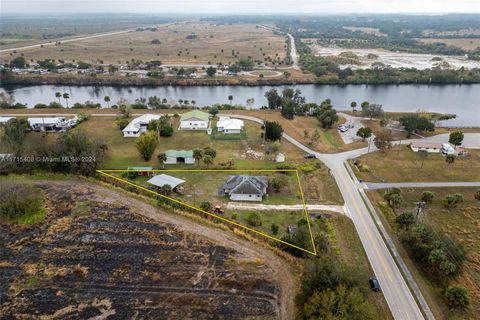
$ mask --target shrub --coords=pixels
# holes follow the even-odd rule
[[[406,211],[396,217],[395,222],[405,229],[408,229],[411,225],[415,223],[415,217],[413,213],[409,211]]]
[[[205,211],[210,212],[212,209],[212,204],[208,201],[202,201],[200,205],[200,208]]]
[[[261,218],[259,213],[257,212],[252,212],[247,216],[246,220],[247,224],[253,227],[261,226],[262,224]]]
[[[463,202],[464,200],[464,198],[462,194],[448,194],[450,195],[446,195],[442,201],[445,208],[450,209],[451,209],[455,208],[458,204]]]
[[[433,201],[434,197],[434,193],[430,191],[425,191],[422,193],[421,200],[427,203],[431,203]]]
[[[36,214],[43,209],[43,197],[39,189],[35,188],[29,184],[17,182],[12,180],[5,180],[0,182],[0,219],[9,221]]]
[[[454,308],[464,309],[465,307],[469,305],[470,301],[467,289],[463,287],[454,285],[448,287],[445,292],[444,299],[446,303],[449,307],[453,309]]]
[[[480,189],[476,191],[474,195],[474,198],[479,201],[480,201]]]

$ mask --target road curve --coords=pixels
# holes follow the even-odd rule
[[[336,154],[321,154],[305,146],[287,134],[283,133],[283,138],[307,153],[312,153],[329,168],[337,183],[345,202],[345,207],[355,226],[371,265],[381,285],[384,296],[395,319],[425,319],[397,265],[382,237],[376,225],[379,221],[375,222],[357,188],[357,184],[351,178],[344,164],[348,158],[355,157],[357,153],[366,153],[367,149],[365,148],[355,152],[347,152]],[[428,319],[434,319],[433,315],[430,310],[419,290],[415,292],[421,302]],[[229,116],[252,121],[263,124],[263,120],[255,117],[240,115],[234,115],[230,114]],[[409,282],[414,281],[412,277]]]

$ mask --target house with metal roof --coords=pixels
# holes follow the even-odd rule
[[[160,174],[153,177],[146,182],[152,185],[156,188],[159,189],[166,185],[169,185],[172,189],[173,191],[177,191],[177,188],[182,184],[187,182],[183,180],[169,175],[164,174]]]
[[[244,121],[239,119],[235,119],[228,117],[220,117],[220,118],[216,125],[217,129],[217,131],[226,134],[241,133],[244,128]]]
[[[209,126],[209,114],[198,110],[192,110],[181,115],[180,119],[180,123],[179,130],[207,130]]]
[[[194,164],[195,160],[193,156],[193,151],[191,150],[167,150],[165,153],[167,160],[163,163],[166,164],[179,164],[177,163]]]
[[[138,137],[143,133],[147,132],[148,123],[153,120],[159,120],[161,116],[162,115],[145,114],[141,116],[134,119],[122,130],[124,137]]]
[[[267,177],[263,176],[232,175],[228,177],[227,181],[223,185],[221,190],[225,195],[229,195],[230,199],[236,201],[262,201],[267,192],[268,184]]]

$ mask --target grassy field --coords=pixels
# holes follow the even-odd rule
[[[385,153],[377,152],[371,153],[357,158],[362,164],[368,166],[370,172],[361,172],[353,166],[357,177],[366,181],[377,182],[415,182],[420,181],[424,182],[465,181],[480,181],[480,150],[468,150],[468,155],[457,157],[453,164],[447,164],[443,155],[439,154],[429,154],[426,158],[422,158],[419,154],[412,151],[408,146],[397,146]]]
[[[459,47],[466,50],[473,50],[480,46],[480,39],[476,39],[472,38],[473,39],[465,38],[423,38],[419,39],[416,39],[421,42],[429,44],[432,43],[444,43],[448,45]]]
[[[467,288],[470,294],[471,305],[466,312],[452,312],[448,310],[442,299],[443,292],[436,282],[430,280],[421,268],[415,265],[401,245],[397,237],[399,231],[394,221],[396,215],[389,207],[384,204],[383,195],[384,191],[367,191],[368,195],[381,217],[390,234],[394,235],[394,240],[416,281],[435,315],[439,319],[477,319],[480,312],[480,268],[480,229],[478,221],[480,220],[480,203],[474,199],[473,195],[477,188],[444,188],[420,189],[407,188],[402,190],[404,202],[397,212],[413,209],[414,204],[420,197],[422,192],[428,190],[435,193],[434,201],[424,212],[420,219],[425,223],[446,234],[453,235],[464,245],[467,255],[462,274],[455,279],[450,280],[450,284],[459,284]],[[463,194],[465,201],[456,208],[449,210],[443,207],[441,200],[445,195],[459,193]]]
[[[294,120],[289,120],[281,116],[280,112],[276,110],[236,110],[232,111],[227,111],[223,113],[230,113],[250,115],[259,118],[279,122],[282,126],[285,132],[308,147],[319,152],[326,153],[334,153],[351,150],[367,146],[366,142],[356,142],[351,144],[345,145],[341,137],[336,128],[338,124],[342,123],[346,120],[340,118],[338,123],[331,127],[333,129],[322,129],[319,125],[318,121],[315,117],[295,116]],[[310,140],[304,136],[305,129],[311,137],[315,129],[319,130],[320,136],[317,144],[314,145],[310,144]]]
[[[274,157],[265,154],[265,143],[260,136],[261,130],[260,125],[249,121],[245,121],[247,137],[242,140],[215,140],[210,138],[205,131],[177,131],[178,124],[175,119],[173,136],[168,138],[161,138],[151,160],[147,162],[140,157],[135,145],[136,138],[124,138],[117,126],[113,117],[91,117],[88,121],[84,122],[74,129],[82,131],[92,139],[98,142],[105,143],[108,147],[104,161],[100,166],[101,169],[126,169],[131,166],[152,166],[158,169],[163,168],[156,158],[158,154],[170,149],[188,149],[211,147],[217,151],[217,156],[211,168],[219,167],[219,163],[233,160],[234,169],[276,169],[278,165],[290,165],[294,168],[307,163],[313,172],[301,172],[301,181],[305,196],[311,203],[334,204],[343,204],[343,200],[336,184],[326,167],[319,162],[309,159],[304,159],[304,153],[288,142],[284,141],[280,142],[280,151],[286,156],[286,163],[279,164],[273,161]],[[55,133],[45,134],[32,132],[27,135],[25,148],[28,150],[47,143],[54,143],[59,134]],[[165,165],[165,169],[197,169],[197,164],[193,165]],[[200,168],[207,168],[205,164],[200,163]]]
[[[202,64],[233,63],[240,58],[250,57],[254,60],[277,59],[283,60],[286,55],[286,38],[274,34],[270,31],[252,24],[236,24],[228,25],[194,21],[196,22],[179,22],[171,24],[157,25],[157,31],[133,31],[128,33],[64,43],[53,46],[46,46],[42,48],[33,48],[22,51],[27,61],[48,59],[63,60],[67,62],[82,61],[92,63],[125,63],[133,59],[144,61],[159,60],[164,64]],[[8,53],[3,53],[0,57],[0,61],[4,62],[12,58]],[[161,44],[152,44],[153,39],[158,39]]]

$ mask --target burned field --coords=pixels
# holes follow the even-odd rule
[[[262,253],[261,249],[241,248],[242,241],[214,236],[207,238],[208,227],[182,225],[184,218],[168,218],[150,219],[150,214],[161,215],[161,211],[134,199],[129,206],[125,195],[96,185],[78,181],[60,182],[37,182],[46,195],[48,214],[45,221],[28,229],[0,224],[0,314],[6,318],[67,318],[71,319],[94,317],[113,319],[129,318],[208,319],[268,319],[289,317],[281,300],[290,290],[276,280],[280,278],[275,266],[280,264]]]

